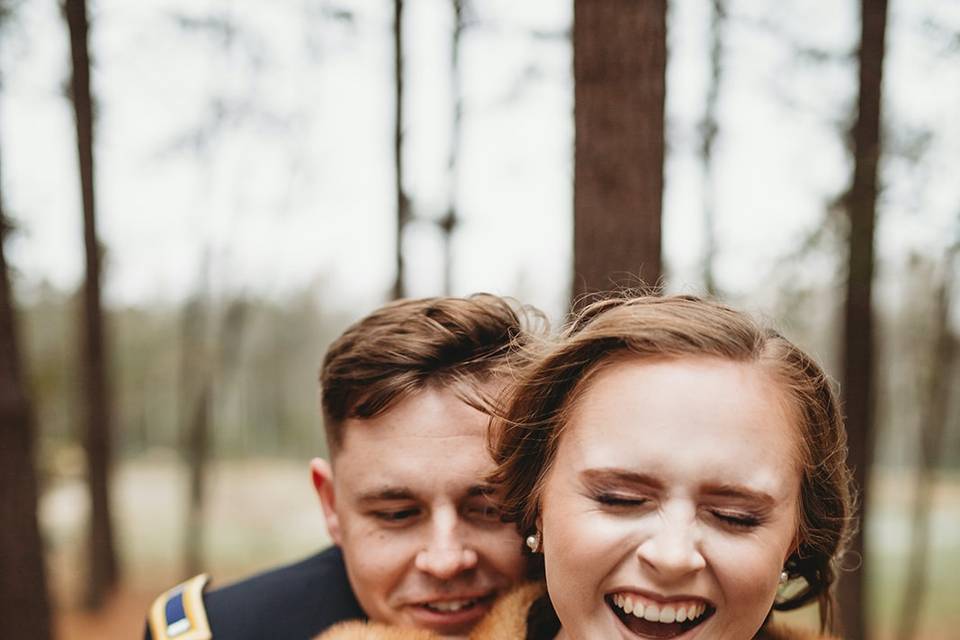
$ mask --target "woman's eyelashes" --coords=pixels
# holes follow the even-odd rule
[[[591,499],[604,507],[622,511],[648,507],[652,502],[650,498],[643,496],[631,495],[622,493],[601,491],[590,495]],[[747,530],[755,528],[763,523],[762,517],[751,513],[735,511],[729,511],[718,509],[707,509],[708,516],[726,527]]]
[[[635,496],[611,492],[597,492],[592,495],[591,499],[600,504],[605,506],[626,508],[643,506],[649,502],[648,498],[640,496]]]
[[[752,529],[762,524],[762,520],[759,516],[745,513],[731,512],[712,510],[711,515],[727,526],[742,529]]]

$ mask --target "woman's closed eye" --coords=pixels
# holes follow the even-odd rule
[[[625,508],[636,507],[642,506],[649,502],[649,499],[645,497],[611,492],[603,492],[592,495],[592,499],[605,506]]]
[[[711,515],[726,525],[736,528],[747,529],[753,529],[761,524],[761,519],[756,515],[738,512],[733,512],[717,510],[711,510]]]

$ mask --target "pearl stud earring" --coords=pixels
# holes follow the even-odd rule
[[[540,533],[535,533],[528,536],[525,541],[527,546],[533,554],[539,552],[540,546]]]

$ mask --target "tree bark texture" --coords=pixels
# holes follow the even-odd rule
[[[658,285],[661,274],[661,213],[663,184],[666,39],[666,0],[574,0],[575,155],[574,186],[574,296],[601,291],[622,284]]]
[[[109,401],[105,331],[101,303],[101,254],[96,232],[93,143],[93,108],[90,84],[90,63],[88,49],[88,20],[85,0],[65,0],[64,10],[70,34],[72,59],[71,96],[75,114],[82,199],[85,257],[85,278],[83,294],[83,315],[82,374],[86,448],[91,509],[89,551],[90,555],[90,571],[86,600],[88,607],[97,608],[102,604],[107,591],[117,583],[118,571],[109,501],[109,479],[112,462],[111,442],[112,428]]]
[[[34,419],[21,368],[12,290],[4,251],[7,223],[0,200],[0,618],[3,622],[3,637],[12,640],[47,640],[51,637],[50,608],[43,555],[43,547],[37,517],[38,493],[36,470],[34,463]]]
[[[404,89],[403,40],[403,10],[404,0],[394,0],[394,55],[395,111],[394,144],[396,207],[397,222],[395,252],[396,272],[392,295],[395,300],[405,296],[403,246],[404,231],[411,216],[409,199],[404,188],[403,135],[404,109],[403,110]]]
[[[859,51],[859,94],[856,120],[852,131],[854,174],[847,200],[849,220],[849,267],[845,309],[843,371],[843,390],[849,446],[848,460],[860,493],[860,526],[853,540],[851,551],[862,560],[865,547],[864,532],[869,496],[868,482],[874,447],[875,380],[874,367],[874,326],[872,310],[872,284],[874,272],[874,234],[878,188],[878,167],[881,151],[881,93],[887,13],[887,0],[861,0],[862,27]],[[839,605],[844,639],[861,640],[869,636],[865,618],[864,577],[862,562],[857,561],[854,569],[840,574]]]

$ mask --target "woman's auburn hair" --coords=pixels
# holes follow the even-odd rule
[[[521,359],[528,363],[520,372],[491,431],[491,452],[497,466],[490,479],[503,488],[503,519],[515,522],[522,537],[535,532],[544,481],[554,461],[561,436],[572,409],[602,365],[615,358],[662,359],[704,357],[761,365],[785,394],[799,430],[799,456],[802,473],[796,546],[785,567],[791,580],[803,578],[806,585],[775,601],[776,610],[791,610],[815,601],[819,602],[821,629],[833,627],[835,603],[833,591],[839,560],[853,532],[854,495],[852,475],[846,465],[847,443],[839,402],[830,379],[812,358],[771,328],[765,328],[748,315],[716,302],[689,296],[634,296],[622,294],[586,305],[554,341],[526,347],[538,350]]]

